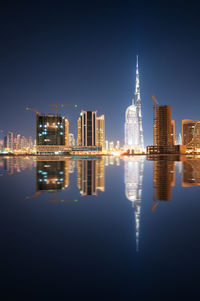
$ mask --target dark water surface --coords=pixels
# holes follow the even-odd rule
[[[1,244],[0,248],[1,300],[152,300],[183,300],[183,296],[190,300],[199,300],[200,270],[200,159],[172,157],[148,158],[139,156],[119,159],[112,157],[83,159],[77,158],[66,159],[44,158],[0,158],[0,185],[1,191],[0,214]]]

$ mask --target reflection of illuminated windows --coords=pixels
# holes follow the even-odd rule
[[[136,238],[136,249],[138,252],[139,248],[139,239],[140,217],[141,207],[142,185],[143,176],[144,162],[144,158],[142,157],[128,157],[130,158],[125,158],[124,167],[124,172],[125,192],[126,198],[132,202],[132,206],[134,209],[135,218]]]
[[[175,184],[175,161],[164,159],[166,160],[159,160],[154,162],[154,181],[155,185],[154,186],[156,191],[156,195],[155,200],[167,201],[171,200],[171,192],[172,188]]]
[[[36,190],[38,191],[43,190],[59,190],[63,189],[69,185],[69,161],[67,160],[65,161],[37,161],[36,172],[36,180],[37,186]]]
[[[200,164],[199,160],[189,160],[181,162],[183,163],[182,172],[182,186],[185,187],[200,186]]]
[[[102,159],[97,160],[93,159],[91,160],[78,160],[77,163],[77,185],[80,191],[81,195],[97,195],[97,190],[104,191],[105,191],[105,181],[104,176],[105,178],[104,171],[104,160]]]

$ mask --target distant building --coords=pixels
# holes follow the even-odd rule
[[[75,146],[75,143],[74,134],[70,133],[69,134],[69,146]]]
[[[181,145],[182,143],[182,137],[180,132],[177,136],[176,134],[175,141],[176,146],[177,145]]]
[[[111,141],[109,143],[109,151],[113,151],[114,149],[114,143],[115,142]]]
[[[13,132],[8,132],[8,133],[5,139],[4,138],[5,148],[6,148],[10,151],[13,151],[14,147],[14,137]]]
[[[107,141],[106,139],[105,144],[105,150],[108,151],[109,149],[108,139]]]
[[[120,142],[121,141],[117,140],[116,145],[116,150],[119,150],[120,148]]]

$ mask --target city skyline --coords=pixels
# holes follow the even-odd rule
[[[79,3],[86,17],[72,4],[56,8],[51,4],[47,7],[42,3],[39,10],[37,5],[29,4],[31,9],[19,3],[13,11],[6,3],[1,12],[2,23],[8,22],[10,26],[2,28],[2,46],[0,50],[2,61],[2,67],[0,73],[2,88],[0,94],[0,99],[4,103],[0,116],[2,121],[0,128],[6,132],[17,130],[27,136],[33,136],[35,132],[32,127],[34,116],[22,110],[20,105],[27,105],[43,112],[50,111],[47,104],[56,102],[63,103],[77,103],[80,110],[98,110],[99,114],[105,114],[106,123],[106,140],[120,140],[120,144],[124,145],[123,136],[124,115],[127,104],[131,99],[133,93],[132,89],[134,78],[135,55],[140,54],[140,80],[142,88],[141,95],[143,102],[143,128],[145,145],[151,144],[152,138],[152,120],[151,116],[152,108],[151,95],[155,94],[160,104],[171,104],[177,129],[177,133],[181,132],[181,119],[188,119],[198,120],[199,105],[198,100],[199,89],[198,85],[199,55],[199,41],[195,37],[199,35],[198,17],[198,11],[194,5],[187,8],[184,3],[173,2],[173,11],[170,7],[163,9],[153,1],[150,7],[133,1],[126,4],[101,6],[93,6],[86,2],[84,6]],[[71,125],[70,132],[76,133],[76,117],[79,113],[65,108],[61,113],[67,117]],[[11,18],[16,13],[19,18]],[[10,119],[6,118],[9,112]]]

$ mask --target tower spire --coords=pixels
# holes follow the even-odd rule
[[[140,101],[140,92],[139,77],[139,68],[138,59],[138,55],[136,55],[136,77],[135,92],[135,97],[136,103],[139,99]]]

